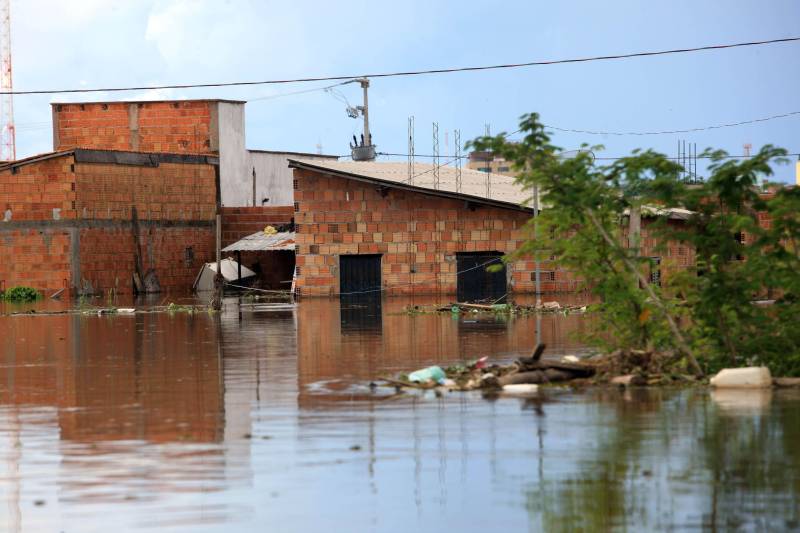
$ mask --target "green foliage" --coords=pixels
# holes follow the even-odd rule
[[[22,286],[14,286],[1,293],[0,294],[0,299],[16,302],[30,302],[41,298],[41,294],[36,290],[30,287]]]
[[[800,305],[800,188],[781,188],[771,197],[759,194],[758,179],[772,175],[772,166],[787,152],[767,145],[750,159],[731,159],[723,151],[706,151],[703,155],[711,160],[709,180],[699,184],[688,184],[681,179],[681,167],[662,154],[650,150],[638,151],[607,165],[598,164],[591,153],[603,147],[586,145],[573,157],[561,157],[535,113],[521,117],[522,142],[509,142],[504,134],[479,138],[468,144],[476,150],[490,150],[509,161],[518,173],[518,182],[534,195],[539,192],[544,209],[527,224],[531,237],[513,256],[556,257],[560,266],[573,272],[597,299],[598,327],[590,339],[608,348],[630,348],[698,354],[705,372],[715,371],[722,366],[767,365],[778,375],[800,375],[800,327],[796,326]],[[650,258],[643,257],[635,234],[628,235],[628,216],[637,209],[648,221],[647,232],[661,244],[661,256],[668,261],[667,243],[680,244],[695,252],[695,265],[668,278],[662,287],[645,284]],[[678,223],[669,220],[667,207],[691,210],[688,220]],[[754,305],[754,299],[775,299],[774,305]],[[771,218],[771,224],[760,223],[759,216]]]

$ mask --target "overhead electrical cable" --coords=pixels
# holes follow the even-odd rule
[[[155,90],[246,86],[353,80],[357,78],[378,78],[399,77],[494,70],[511,69],[562,64],[582,63],[668,55],[757,46],[800,41],[800,36],[765,40],[701,46],[697,47],[638,52],[621,54],[592,56],[568,59],[532,61],[528,62],[475,66],[359,74],[355,75],[319,76],[289,79],[278,79],[258,81],[250,81],[186,84],[97,88],[57,89],[0,91],[0,95],[22,95],[113,92]]]
[[[611,131],[589,130],[564,128],[547,124],[542,124],[547,128],[563,132],[577,133],[595,135],[630,136],[649,136],[669,134],[688,133],[740,126],[800,115],[800,111],[793,111],[791,112],[748,120],[708,126],[674,130],[654,131]]]

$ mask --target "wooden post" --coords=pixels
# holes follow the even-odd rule
[[[217,271],[214,280],[214,296],[212,300],[212,308],[215,310],[221,310],[223,291],[223,281],[224,279],[221,272],[221,216],[218,212],[216,216],[216,257]]]

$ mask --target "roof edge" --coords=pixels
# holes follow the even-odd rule
[[[255,149],[247,149],[248,152],[255,153],[260,153],[280,155],[308,156],[313,157],[334,159],[338,160],[341,156],[336,155],[324,154],[290,151],[273,150]]]
[[[478,204],[524,212],[533,213],[533,208],[519,204],[456,192],[424,188],[416,186],[353,173],[340,170],[336,170],[289,158],[289,168],[295,168],[315,171],[323,173],[392,188],[439,197],[465,201]]]
[[[0,170],[12,169],[64,156],[73,155],[76,163],[108,163],[133,166],[157,166],[162,163],[195,164],[207,164],[215,166],[219,164],[219,157],[212,155],[125,151],[77,148],[67,150],[51,152],[40,154],[16,161],[3,162],[0,166]]]
[[[207,98],[187,99],[163,99],[141,100],[118,100],[96,101],[58,101],[50,103],[51,107],[59,105],[83,105],[112,104],[130,104],[163,103],[199,102],[215,102],[241,104],[246,104],[248,101],[240,100],[214,98]]]

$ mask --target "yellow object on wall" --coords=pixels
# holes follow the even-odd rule
[[[796,163],[796,185],[800,186],[800,161],[799,159]]]

